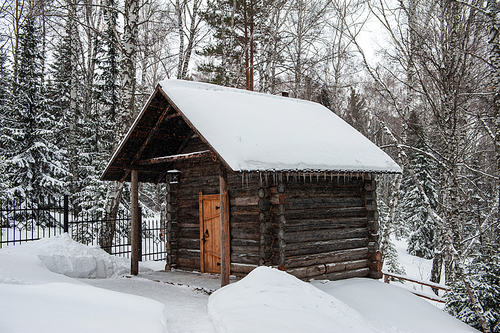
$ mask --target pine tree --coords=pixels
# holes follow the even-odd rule
[[[348,99],[348,103],[344,118],[347,122],[361,133],[367,136],[368,128],[368,121],[367,112],[365,108],[366,104],[365,100],[355,89],[351,87],[350,95]]]
[[[119,103],[119,54],[117,48],[118,42],[114,32],[117,27],[117,5],[115,1],[109,0],[107,4],[109,8],[103,13],[107,26],[105,34],[106,38],[97,38],[96,42],[95,61],[98,69],[93,92],[94,99],[99,107],[90,114],[85,115],[85,124],[83,136],[88,139],[84,145],[87,158],[85,162],[86,177],[76,200],[84,212],[103,214],[104,210],[107,188],[106,184],[100,181],[100,176],[105,167],[112,152],[113,140],[113,130]]]
[[[405,273],[404,267],[398,262],[398,254],[396,249],[394,245],[390,239],[387,239],[387,245],[386,243],[385,253],[383,253],[383,269],[389,272],[404,275]],[[382,221],[387,221],[387,216],[389,213],[389,207],[383,198],[388,197],[382,193],[385,184],[380,184],[383,181],[379,181],[379,185],[377,188],[377,205],[379,213],[379,220],[381,223],[379,231],[379,239],[383,237],[381,234],[385,227]]]
[[[11,101],[10,97],[11,79],[10,73],[7,68],[7,57],[5,53],[0,53],[0,82],[2,82],[0,85],[0,200],[4,200],[8,198],[8,189],[9,187],[8,180],[5,175],[7,152],[12,144],[12,140],[9,129],[12,125],[11,116]]]
[[[402,187],[405,191],[400,204],[400,217],[401,224],[405,224],[409,234],[407,241],[408,245],[407,252],[412,255],[427,259],[432,259],[434,255],[435,226],[424,205],[420,194],[415,184],[409,175],[405,175]],[[420,152],[410,151],[408,154],[409,161],[418,178],[423,186],[426,194],[430,200],[431,206],[436,209],[438,198],[437,185],[437,167],[431,158]],[[426,153],[426,134],[415,113],[410,114],[409,122],[413,135],[409,136],[408,141],[412,146]]]
[[[41,203],[56,200],[64,189],[64,182],[60,180],[66,173],[62,152],[51,140],[56,120],[45,98],[41,66],[40,37],[39,30],[36,26],[34,18],[28,17],[21,27],[18,70],[14,90],[14,104],[12,110],[12,119],[16,122],[10,129],[10,134],[12,138],[12,150],[8,152],[6,158],[7,168],[6,173],[11,185],[10,191],[15,197],[28,198],[35,202]]]
[[[48,94],[52,111],[58,124],[54,126],[53,143],[57,146],[62,147],[66,147],[64,158],[68,173],[64,179],[65,183],[66,194],[70,195],[70,205],[75,215],[79,212],[80,208],[76,199],[81,189],[86,177],[85,159],[89,157],[83,151],[85,145],[86,137],[82,130],[85,123],[82,113],[81,85],[76,78],[83,76],[77,69],[77,58],[74,54],[78,49],[75,37],[71,34],[76,34],[75,29],[75,23],[68,19],[66,22],[65,33],[59,41],[58,47],[54,53],[55,62],[51,64],[50,69],[52,80],[48,85]]]
[[[500,333],[500,247],[496,244],[493,246],[480,246],[480,250],[472,259],[469,265],[468,271],[463,273],[468,275],[468,280],[471,284],[471,289],[479,303],[483,314],[489,327],[491,332]],[[452,285],[452,291],[446,295],[447,301],[445,309],[451,314],[469,325],[479,330],[483,330],[469,293],[464,283],[463,279],[456,279]]]
[[[268,17],[269,11],[265,7],[269,5],[268,1],[238,0],[209,0],[205,10],[201,12],[201,16],[213,32],[213,43],[203,48],[198,54],[204,56],[207,60],[198,65],[198,71],[202,73],[208,81],[216,84],[254,90],[254,71],[257,54],[258,45],[264,37],[265,21]]]

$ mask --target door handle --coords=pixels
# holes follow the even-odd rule
[[[206,238],[209,238],[209,233],[207,228],[203,235],[202,242],[204,243],[206,242]]]

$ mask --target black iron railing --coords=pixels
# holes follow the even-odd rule
[[[100,246],[109,253],[120,256],[129,257],[131,252],[130,237],[130,216],[129,212],[120,211],[115,220],[107,220],[99,213],[91,213],[85,212],[73,215],[69,208],[68,197],[64,196],[61,200],[34,202],[23,200],[0,201],[0,248],[21,243],[59,235],[67,231],[74,240],[86,245],[99,245],[99,237],[103,237],[102,233],[112,225],[113,233],[112,242],[108,245]],[[141,220],[139,224],[141,239],[140,246],[143,260],[166,260],[165,228],[159,219],[142,219],[142,212],[139,213]]]

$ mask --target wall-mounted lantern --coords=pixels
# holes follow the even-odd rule
[[[173,169],[175,170],[171,170],[167,171],[169,178],[169,183],[171,184],[175,184],[179,183],[181,174],[183,172]]]

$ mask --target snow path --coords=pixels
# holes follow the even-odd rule
[[[208,315],[207,306],[209,296],[206,291],[212,291],[220,286],[220,278],[218,277],[185,272],[152,272],[129,278],[127,277],[116,279],[81,279],[80,281],[90,284],[97,287],[144,297],[152,299],[164,304],[165,308],[164,314],[167,327],[169,333],[184,332],[191,333],[200,332],[215,333],[216,331],[214,326]],[[182,283],[190,284],[188,285],[177,285],[174,283]]]

